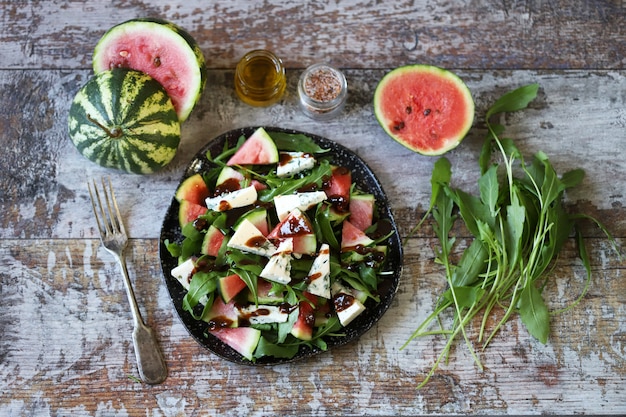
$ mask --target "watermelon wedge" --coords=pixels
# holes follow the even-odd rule
[[[466,135],[473,123],[474,113],[474,103],[469,89],[457,75],[445,69],[427,65],[407,65],[393,70],[383,77],[376,88],[374,96],[374,110],[378,121],[387,134],[406,147],[416,152],[426,155],[440,155],[456,147]]]
[[[228,303],[245,288],[247,287],[246,283],[236,274],[232,274],[225,277],[220,277],[218,283],[221,295],[224,301],[224,302]]]
[[[202,94],[206,81],[205,59],[196,41],[185,30],[170,22],[158,19],[132,19],[112,27],[104,34],[95,47],[93,55],[93,69],[96,74],[114,68],[129,68],[146,73],[156,80],[164,87],[171,99],[180,121],[186,120]]]
[[[244,327],[230,328],[227,327],[223,328],[217,328],[213,330],[210,330],[210,333],[215,336],[238,352],[248,360],[252,360],[254,351],[259,342],[261,335],[260,330],[249,327]]]
[[[317,239],[312,225],[307,215],[296,208],[267,235],[268,240],[280,241],[289,238],[293,240],[293,254],[312,255],[316,254],[317,244]]]
[[[370,194],[356,194],[351,196],[349,206],[350,215],[349,220],[354,226],[363,231],[372,226],[375,200],[374,195]]]
[[[197,217],[204,214],[207,212],[207,208],[205,206],[186,200],[181,200],[179,208],[179,223],[182,229],[185,225],[189,222],[197,219]]]
[[[247,139],[227,162],[227,166],[238,165],[265,165],[279,162],[279,154],[276,146],[273,140],[264,128],[260,127]]]
[[[204,315],[203,320],[207,322],[209,326],[209,329],[230,328],[235,328],[239,326],[239,318],[238,311],[233,300],[227,303],[224,302],[221,297],[216,297],[209,311]]]
[[[293,336],[299,339],[308,341],[312,339],[313,332],[313,328],[315,321],[314,309],[312,305],[307,301],[300,301],[298,308],[298,316],[290,332]]]
[[[201,253],[210,256],[217,257],[220,249],[225,239],[225,236],[219,229],[212,225],[210,225],[203,239],[201,249]]]
[[[342,230],[342,234],[341,247],[342,251],[351,250],[358,246],[366,246],[370,245],[375,242],[366,235],[363,231],[359,229],[347,220],[343,222]]]
[[[196,204],[204,204],[205,200],[210,194],[209,190],[201,174],[194,174],[184,180],[178,188],[175,194],[176,201],[186,200]]]

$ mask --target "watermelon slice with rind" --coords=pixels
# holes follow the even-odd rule
[[[210,333],[215,336],[238,352],[248,360],[252,360],[254,351],[259,342],[261,335],[260,330],[250,327],[237,327],[235,328],[226,327],[222,328],[217,328],[213,330],[210,330]]]
[[[279,162],[279,154],[275,143],[269,134],[260,126],[239,148],[231,158],[227,161],[227,166],[238,165],[265,165]]]
[[[164,87],[171,99],[180,121],[186,120],[202,94],[206,81],[205,59],[197,43],[189,33],[173,23],[158,19],[132,19],[112,27],[104,34],[95,47],[93,55],[93,69],[96,74],[113,68],[130,68],[146,73],[156,80]]]
[[[469,89],[457,75],[447,70],[429,65],[407,65],[392,70],[381,79],[374,93],[374,111],[379,123],[389,136],[411,150],[426,155],[440,155],[456,147],[462,140],[472,126],[474,115],[474,103]]]

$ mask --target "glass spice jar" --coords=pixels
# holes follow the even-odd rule
[[[265,50],[253,50],[244,55],[237,65],[235,72],[235,89],[238,96],[243,102],[253,106],[268,106],[275,103],[282,98],[286,88],[286,78],[285,69],[281,60],[276,55],[269,51]]]
[[[302,74],[298,83],[298,93],[300,101],[300,106],[305,114],[314,119],[322,120],[331,118],[338,114],[342,109],[345,103],[347,96],[347,82],[343,73],[334,67],[327,64],[314,64],[306,69]]]

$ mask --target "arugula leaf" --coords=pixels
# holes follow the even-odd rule
[[[524,86],[505,94],[496,101],[488,110],[486,114],[486,119],[487,119],[496,114],[504,112],[514,112],[520,110],[525,109],[532,100],[534,100],[537,94],[539,86],[538,83]]]
[[[311,184],[316,184],[320,187],[324,178],[331,176],[331,169],[330,164],[327,160],[323,160],[307,175],[303,177],[294,179],[287,179],[274,176],[269,176],[265,178],[266,182],[270,187],[269,189],[258,191],[258,199],[263,202],[271,202],[276,195],[291,194],[295,192],[299,189]]]
[[[192,280],[191,280],[189,289],[183,300],[183,309],[188,312],[197,320],[201,320],[205,313],[209,310],[213,303],[214,293],[217,288],[217,273],[209,273],[200,271],[195,273]],[[204,308],[201,314],[196,314],[195,311],[196,306],[202,301],[200,300],[204,300]]]
[[[519,309],[521,319],[531,335],[545,345],[547,342],[549,331],[549,313],[542,296],[538,289],[534,285],[530,284],[525,287],[521,294],[519,301]]]
[[[322,148],[309,136],[302,134],[294,134],[283,132],[269,132],[276,145],[279,150],[290,151],[295,151],[313,154],[325,153],[330,151],[330,149]]]

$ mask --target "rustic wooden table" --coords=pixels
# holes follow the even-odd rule
[[[476,100],[476,126],[462,144],[447,155],[453,164],[456,184],[466,189],[476,183],[478,154],[484,131],[483,116],[488,105],[502,93],[527,83],[540,83],[540,93],[529,109],[505,118],[508,132],[525,154],[543,150],[560,172],[581,166],[588,173],[582,185],[567,194],[568,207],[599,217],[623,246],[626,235],[626,7],[623,0],[484,1],[415,1],[377,2],[360,0],[307,2],[281,1],[197,1],[113,2],[0,0],[0,57],[0,330],[0,415],[6,416],[405,415],[430,414],[626,414],[626,269],[597,228],[586,228],[593,273],[590,291],[574,310],[552,317],[550,340],[546,346],[532,339],[516,317],[480,356],[485,368],[480,371],[461,343],[424,389],[416,390],[442,345],[440,339],[422,338],[399,350],[420,321],[431,312],[437,294],[445,285],[441,268],[433,262],[437,240],[427,226],[405,244],[404,269],[393,305],[375,327],[353,343],[300,362],[270,367],[245,367],[226,362],[197,345],[178,319],[164,284],[158,254],[160,224],[186,164],[201,147],[217,135],[236,127],[266,125],[295,128],[324,136],[352,149],[374,169],[387,193],[403,237],[425,212],[430,196],[430,174],[436,158],[417,155],[387,137],[373,116],[372,95],[378,81],[389,69],[408,63],[429,63],[452,69],[466,81]],[[92,49],[106,29],[131,17],[164,17],[186,28],[200,44],[209,68],[207,89],[184,127],[178,156],[164,171],[146,177],[105,170],[82,157],[69,140],[66,127],[69,105],[76,91],[90,78]],[[108,175],[115,187],[130,234],[129,269],[144,318],[157,330],[169,369],[167,381],[155,387],[139,383],[131,340],[132,320],[117,265],[101,246],[90,209],[86,181]],[[268,48],[281,56],[288,70],[288,93],[280,103],[268,108],[253,108],[238,101],[233,90],[233,70],[241,55],[254,48]],[[324,60],[345,70],[351,95],[342,116],[327,122],[311,121],[298,110],[295,83],[303,67]],[[574,299],[584,284],[585,270],[569,241],[554,269],[552,308]]]

